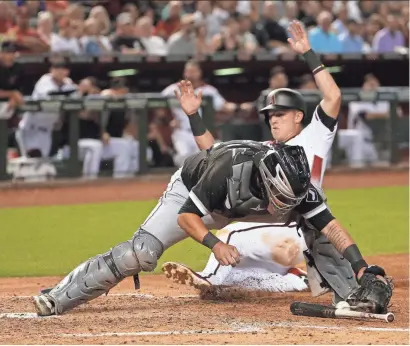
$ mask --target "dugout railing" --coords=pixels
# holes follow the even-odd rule
[[[70,156],[67,162],[66,174],[70,177],[79,177],[81,173],[81,167],[78,155],[79,123],[78,113],[82,110],[102,111],[129,110],[138,126],[140,174],[146,174],[149,169],[146,157],[147,147],[148,121],[149,109],[177,107],[179,102],[174,98],[167,99],[156,93],[138,94],[129,94],[121,98],[96,97],[88,98],[51,97],[47,99],[36,100],[29,98],[25,98],[25,103],[20,107],[19,112],[31,111],[58,112],[64,112],[69,120],[69,136]],[[390,102],[390,115],[384,119],[376,119],[369,122],[374,124],[375,140],[379,141],[388,149],[390,164],[396,164],[399,160],[400,155],[399,150],[400,145],[408,145],[408,117],[399,117],[397,110],[398,105],[409,101],[409,88],[381,88],[377,91],[365,92],[359,89],[342,89],[343,106],[353,101],[364,101],[368,102],[385,101]],[[7,150],[8,128],[6,119],[0,119],[0,181],[9,179],[7,172]],[[216,129],[214,121],[214,111],[212,100],[208,97],[204,97],[202,106],[205,124],[214,133]],[[321,98],[320,92],[310,91],[301,91],[310,109],[317,105]],[[340,154],[337,149],[337,136],[336,143],[333,148],[332,164],[337,165],[340,161]],[[236,126],[228,124],[223,125],[223,131],[229,131],[230,127]]]

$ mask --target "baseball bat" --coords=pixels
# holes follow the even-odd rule
[[[375,319],[382,320],[386,322],[393,322],[395,318],[394,314],[390,312],[385,314],[377,314],[357,311],[353,311],[349,309],[337,309],[333,307],[301,302],[293,302],[290,307],[291,312],[295,315],[315,317],[328,318],[368,319]]]

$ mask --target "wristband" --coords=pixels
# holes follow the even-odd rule
[[[206,131],[207,130],[198,112],[188,116],[192,132],[194,136],[202,136]]]
[[[219,242],[220,242],[220,238],[219,240],[215,235],[210,232],[208,232],[205,236],[202,241],[202,244],[212,250],[213,247]]]
[[[368,266],[366,262],[363,258],[356,244],[353,244],[346,248],[346,249],[343,254],[343,257],[347,259],[350,263],[354,272],[357,274],[361,268],[366,267]]]
[[[320,60],[316,54],[311,48],[310,50],[304,53],[303,56],[304,59],[308,65],[314,75],[319,72],[326,68],[325,67]]]

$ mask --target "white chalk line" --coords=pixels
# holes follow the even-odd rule
[[[117,297],[137,297],[143,299],[153,299],[157,298],[162,299],[160,298],[173,299],[184,299],[199,298],[199,295],[195,294],[190,294],[174,296],[164,296],[147,294],[137,293],[110,293],[109,292],[108,297],[112,296]],[[34,296],[30,295],[20,295],[16,296],[0,296],[0,299],[30,299]],[[104,294],[102,297],[106,297]]]
[[[115,332],[93,333],[88,333],[56,334],[52,334],[48,336],[56,336],[65,338],[76,337],[82,338],[103,337],[131,336],[158,336],[181,335],[200,335],[208,334],[206,335],[231,334],[236,334],[253,333],[261,331],[260,328],[253,327],[249,328],[245,327],[244,328],[236,329],[209,330],[192,330],[158,331],[129,332]]]
[[[16,319],[34,319],[55,318],[60,317],[54,315],[46,317],[40,317],[36,314],[38,313],[26,313],[22,312],[20,313],[17,312],[13,313],[0,313],[0,320],[1,318]]]
[[[130,332],[115,332],[93,333],[72,333],[68,334],[64,333],[60,334],[52,334],[55,336],[65,338],[83,338],[114,337],[123,336],[127,337],[138,336],[158,336],[181,335],[204,335],[233,334],[256,333],[260,332],[265,333],[269,331],[266,327],[286,328],[293,329],[291,328],[314,329],[337,330],[341,331],[345,330],[391,332],[409,332],[409,328],[396,328],[362,327],[352,327],[354,328],[322,325],[304,325],[296,323],[288,322],[286,323],[277,323],[261,324],[261,326],[258,324],[251,325],[243,324],[241,328],[213,330],[185,330],[163,331],[152,331]],[[261,327],[262,325],[266,328]]]
[[[288,328],[293,328],[312,329],[316,329],[339,330],[350,330],[369,331],[392,332],[409,332],[409,328],[396,328],[374,327],[344,327],[324,325],[308,325],[289,322],[284,323],[274,323],[264,324],[264,326]]]

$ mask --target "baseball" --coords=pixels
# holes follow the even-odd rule
[[[345,301],[340,301],[340,302],[336,304],[336,309],[349,309],[350,311],[350,305]]]

